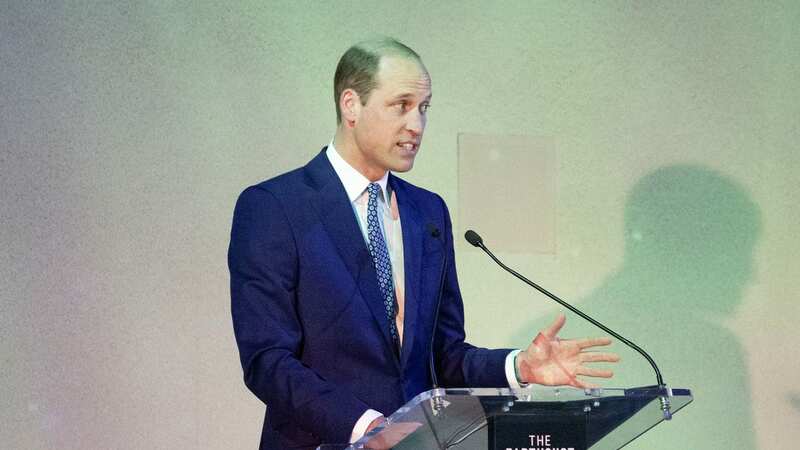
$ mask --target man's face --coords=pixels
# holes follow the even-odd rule
[[[426,122],[426,113],[431,97],[431,82],[430,77],[424,67],[416,61],[399,57],[383,57],[380,62],[377,77],[377,87],[372,91],[366,104],[359,107],[353,129],[354,137],[362,168],[371,175],[379,176],[386,171],[405,172],[411,169],[420,145]]]

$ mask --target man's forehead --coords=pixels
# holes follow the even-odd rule
[[[386,56],[381,58],[377,75],[378,89],[385,88],[398,97],[411,96],[422,94],[429,98],[431,91],[431,78],[425,66],[420,62],[414,59],[395,56]]]

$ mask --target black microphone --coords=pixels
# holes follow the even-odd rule
[[[429,357],[429,365],[432,384],[432,389],[438,389],[439,387],[434,362],[434,343],[437,329],[439,312],[443,290],[447,260],[447,252],[444,243],[438,238],[442,235],[439,229],[434,223],[428,223],[427,227],[429,234],[437,240],[442,247],[442,263],[440,271],[440,284],[437,297],[432,333],[429,348],[430,352]]]
[[[652,357],[637,345],[581,311],[571,305],[502,263],[483,243],[483,241],[479,234],[472,230],[467,230],[465,234],[465,239],[472,245],[481,249],[488,254],[491,259],[504,269],[519,279],[586,320],[613,336],[639,353],[648,361],[654,370],[656,375],[659,388],[666,388],[661,373]],[[660,397],[662,411],[665,419],[670,420],[672,415],[670,409],[669,400],[664,396]]]
[[[466,231],[465,235],[465,239],[473,246],[482,248],[488,252],[488,250],[483,246],[483,242],[481,237],[474,231],[470,229]]]

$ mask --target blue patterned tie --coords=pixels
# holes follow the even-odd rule
[[[370,183],[367,189],[369,196],[367,208],[367,229],[369,241],[368,246],[376,269],[380,292],[383,298],[384,307],[389,323],[389,330],[394,343],[399,349],[399,340],[395,317],[395,298],[390,257],[378,217],[378,195],[381,187],[376,183]]]

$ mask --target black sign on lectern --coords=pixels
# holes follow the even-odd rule
[[[559,450],[563,449],[572,450],[587,450],[586,439],[586,422],[557,415],[553,416],[539,414],[509,413],[494,417],[488,420],[489,448],[507,450]]]

